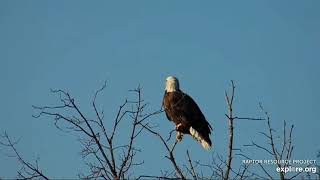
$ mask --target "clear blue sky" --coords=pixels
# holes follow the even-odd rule
[[[214,128],[213,140],[215,145],[213,151],[225,155],[227,132],[227,122],[224,115],[226,111],[224,90],[229,88],[229,80],[234,79],[237,85],[236,114],[240,116],[261,116],[257,103],[262,102],[270,113],[275,129],[282,127],[283,119],[294,126],[295,159],[315,159],[316,153],[320,148],[319,137],[320,78],[320,1],[315,0],[301,1],[217,1],[112,1],[48,1],[40,0],[26,1],[0,0],[0,72],[1,92],[0,110],[1,114],[0,131],[6,131],[14,138],[22,138],[17,148],[29,162],[40,156],[39,164],[49,177],[60,178],[74,177],[85,168],[79,155],[80,149],[77,137],[57,130],[49,118],[35,119],[30,116],[35,113],[31,106],[53,104],[56,98],[49,93],[50,88],[66,89],[75,96],[84,111],[90,112],[90,100],[95,90],[107,79],[108,85],[104,95],[100,99],[100,104],[111,119],[124,98],[131,95],[127,90],[137,87],[140,83],[146,101],[150,103],[150,109],[158,109],[161,104],[166,76],[174,75],[179,78],[182,89],[195,99]],[[140,138],[139,145],[144,151],[137,158],[145,160],[145,165],[136,169],[136,173],[160,174],[160,169],[172,167],[164,157],[164,150],[155,137],[150,135]],[[265,123],[243,121],[236,124],[236,146],[250,143],[250,138],[259,142],[264,142],[257,132],[265,129]],[[211,157],[211,152],[206,152],[188,136],[177,148],[178,160],[185,159],[185,149],[189,148],[194,159],[206,160]],[[6,150],[0,147],[0,178],[15,178],[18,162],[5,156]],[[153,119],[159,126],[159,131],[165,134],[174,127],[162,114]],[[258,152],[256,158],[265,159],[269,157]],[[129,130],[123,127],[122,132]]]

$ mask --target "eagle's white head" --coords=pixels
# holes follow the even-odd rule
[[[171,92],[178,91],[179,89],[179,82],[177,78],[173,76],[170,76],[166,78],[166,85],[165,89],[167,92]]]

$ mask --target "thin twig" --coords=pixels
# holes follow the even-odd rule
[[[232,154],[233,148],[233,134],[234,130],[233,121],[234,120],[233,113],[233,103],[235,90],[235,86],[233,81],[231,81],[232,89],[231,100],[227,93],[228,92],[225,92],[226,102],[227,100],[228,111],[228,115],[226,115],[228,118],[229,136],[228,154],[227,158],[226,170],[224,175],[224,179],[226,180],[230,179],[229,178],[231,167],[232,160],[233,156]]]
[[[191,174],[195,180],[199,179],[198,178],[192,163],[189,153],[188,149],[187,151],[188,163],[189,163],[190,169]]]
[[[2,137],[8,142],[6,143],[1,142],[1,144],[11,148],[19,162],[23,165],[22,169],[25,173],[27,175],[23,175],[23,172],[19,171],[18,172],[19,176],[25,179],[42,178],[46,180],[50,180],[49,179],[46,175],[45,176],[39,168],[38,165],[37,161],[36,160],[36,165],[32,165],[32,164],[24,160],[23,158],[17,150],[15,146],[16,142],[12,142],[12,141],[9,136],[5,131],[3,136]],[[27,169],[29,170],[31,171],[27,171]],[[25,176],[28,175],[30,176]]]

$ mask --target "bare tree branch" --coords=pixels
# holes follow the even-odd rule
[[[6,142],[0,142],[1,145],[11,148],[14,154],[13,157],[17,158],[20,163],[22,164],[22,168],[18,171],[18,174],[21,179],[29,179],[42,178],[48,180],[50,179],[45,175],[43,173],[39,168],[38,166],[38,162],[37,160],[35,165],[34,165],[30,163],[23,159],[23,158],[17,150],[15,146],[18,143],[12,141],[9,136],[5,131],[3,136],[2,134],[0,138],[4,138]]]
[[[189,168],[187,168],[194,179],[197,180],[198,178],[193,165],[189,154],[189,152],[187,149],[187,154],[189,166]]]
[[[157,136],[161,141],[165,147],[169,155],[170,156],[166,156],[171,162],[179,176],[181,177],[178,177],[182,179],[186,179],[186,178],[182,172],[180,167],[177,164],[175,160],[175,158],[173,152],[178,141],[176,140],[171,149],[170,150],[169,146],[162,136],[162,135],[148,127],[148,125],[145,125],[141,123],[139,124],[141,125],[147,130],[151,133]]]
[[[235,90],[235,86],[233,81],[231,81],[232,87],[231,97],[230,98],[225,90],[225,95],[227,103],[228,109],[228,115],[226,115],[228,119],[229,133],[229,141],[228,150],[228,154],[227,158],[228,158],[226,167],[226,171],[224,177],[225,180],[227,180],[229,179],[230,171],[232,164],[231,165],[233,156],[232,154],[233,148],[233,133],[234,129],[233,122],[234,119],[233,114],[233,103]]]
[[[277,162],[278,163],[276,163],[279,168],[281,168],[281,164],[279,162],[279,156],[276,149],[274,142],[272,131],[270,120],[270,118],[268,114],[269,113],[265,111],[264,110],[264,109],[261,103],[260,102],[260,107],[262,111],[264,111],[265,115],[267,119],[268,129],[269,135],[270,139],[269,137],[269,142],[271,146],[273,156]],[[281,180],[285,179],[284,178],[284,172],[281,172],[280,170],[279,175]]]

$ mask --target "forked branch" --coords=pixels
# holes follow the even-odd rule
[[[227,158],[226,169],[224,176],[224,179],[227,180],[229,179],[230,172],[232,164],[233,154],[233,144],[234,134],[233,136],[234,131],[233,120],[234,122],[233,111],[233,105],[235,94],[235,86],[233,81],[231,81],[232,88],[231,92],[231,96],[228,96],[228,94],[225,90],[225,95],[227,103],[228,110],[228,114],[226,114],[227,119],[228,118],[229,136],[228,154]]]
[[[23,158],[18,151],[15,146],[18,143],[12,141],[9,136],[5,131],[4,134],[0,137],[4,139],[4,141],[0,141],[0,144],[11,149],[13,153],[14,153],[12,157],[15,157],[21,163],[22,167],[17,173],[18,173],[19,179],[37,179],[41,178],[47,180],[49,180],[49,178],[42,172],[38,166],[38,162],[37,160],[35,165],[28,162],[24,159]]]
[[[144,124],[140,123],[146,130],[153,134],[157,136],[165,147],[168,153],[168,156],[166,156],[171,162],[176,171],[179,176],[179,178],[184,179],[182,180],[186,179],[186,178],[181,170],[181,168],[177,165],[173,152],[178,142],[177,139],[175,142],[172,147],[173,148],[170,148],[167,142],[162,136],[161,134],[151,129],[148,125],[149,124]]]

